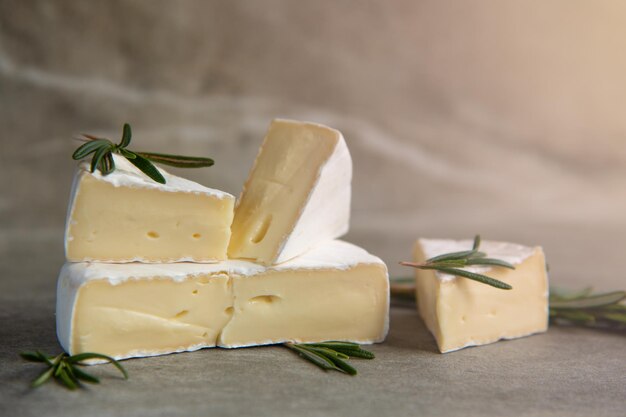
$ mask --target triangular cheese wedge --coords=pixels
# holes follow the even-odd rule
[[[350,211],[352,167],[351,157],[343,137],[339,131],[318,124],[285,120],[274,120],[271,124],[237,205],[228,252],[229,257],[246,259],[269,265],[283,262],[299,255],[321,243],[341,236],[348,231]]]
[[[65,249],[68,261],[130,262],[135,261],[154,263],[183,261],[208,262],[225,259],[229,238],[235,200],[234,196],[170,174],[158,167],[167,184],[160,184],[150,179],[124,158],[114,154],[116,170],[104,177],[99,171],[91,173],[87,164],[81,164],[76,173],[66,222]]]

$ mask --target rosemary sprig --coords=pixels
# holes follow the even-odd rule
[[[49,356],[44,354],[39,351],[33,352],[21,352],[20,356],[27,361],[36,362],[45,364],[48,368],[34,380],[31,386],[35,388],[40,386],[46,382],[51,378],[55,379],[64,386],[70,390],[74,390],[81,387],[83,382],[93,383],[96,384],[100,382],[98,378],[82,370],[78,366],[86,365],[82,362],[89,359],[102,359],[114,365],[123,374],[124,379],[128,379],[128,375],[126,371],[119,362],[109,356],[97,353],[83,353],[71,356],[65,353],[62,353],[56,356]]]
[[[436,256],[429,259],[422,263],[406,262],[400,262],[401,265],[408,266],[424,270],[434,270],[448,274],[466,278],[492,286],[496,288],[508,290],[512,289],[511,285],[482,274],[460,269],[468,266],[477,265],[497,266],[512,269],[516,268],[509,263],[502,260],[486,257],[486,253],[478,251],[481,241],[480,235],[476,235],[474,239],[472,250],[449,253]]]
[[[284,346],[295,352],[301,357],[309,361],[324,370],[333,370],[352,375],[357,375],[357,370],[344,360],[352,358],[372,359],[376,357],[373,353],[363,349],[357,343],[334,341],[326,341],[328,342],[303,344],[291,343],[285,343]]]
[[[79,160],[93,154],[90,167],[92,174],[97,168],[103,175],[107,175],[115,170],[115,165],[112,154],[115,153],[123,156],[145,174],[153,180],[164,185],[166,180],[152,162],[183,168],[189,168],[208,167],[213,165],[214,161],[209,158],[184,156],[156,153],[129,151],[127,148],[131,141],[132,133],[130,125],[126,122],[123,127],[122,137],[119,144],[115,144],[107,138],[100,138],[87,134],[82,135],[86,143],[77,148],[71,157],[75,160]]]
[[[626,329],[626,304],[621,303],[626,299],[626,291],[616,291],[598,294],[593,294],[591,287],[577,292],[567,292],[551,287],[549,301],[550,308],[549,311],[551,324],[569,324],[590,327],[609,328]]]

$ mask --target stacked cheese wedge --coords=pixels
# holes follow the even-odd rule
[[[287,342],[314,342],[337,340],[370,343],[383,341],[388,330],[389,288],[386,264],[357,246],[336,239],[348,231],[352,167],[349,152],[340,132],[322,125],[283,120],[273,120],[236,207],[234,196],[161,171],[167,184],[155,183],[120,156],[115,158],[117,170],[106,176],[80,165],[73,186],[65,237],[67,262],[61,270],[57,291],[57,335],[67,353],[98,352],[120,359],[185,351],[217,346],[229,348]]]

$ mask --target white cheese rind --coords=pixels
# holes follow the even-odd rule
[[[274,263],[282,263],[297,256],[318,245],[320,241],[335,239],[347,233],[349,229],[351,197],[352,161],[343,136],[338,132],[340,138],[331,157],[321,169],[316,183],[300,214],[299,219],[291,233],[284,241],[277,257]]]
[[[466,269],[484,274],[512,285],[513,290],[501,290],[461,277],[457,277],[433,271],[416,270],[416,295],[418,302],[418,309],[426,325],[436,339],[439,348],[442,353],[454,351],[466,347],[492,343],[502,339],[512,339],[546,331],[548,324],[548,279],[543,251],[539,246],[534,248],[502,242],[482,241],[480,248],[489,257],[504,260],[516,266],[515,270],[499,267],[472,267]],[[422,262],[429,258],[443,254],[471,249],[472,241],[420,239],[416,243],[415,254],[415,262]]]
[[[91,173],[88,163],[81,163],[78,169],[88,173],[99,180],[109,183],[116,187],[124,187],[153,189],[166,192],[176,192],[195,193],[209,195],[218,198],[234,198],[232,195],[223,191],[207,187],[193,181],[171,174],[155,164],[155,166],[165,179],[167,183],[163,184],[158,183],[147,176],[125,158],[119,155],[113,154],[116,169],[111,173],[105,176],[101,174],[99,170]]]
[[[243,260],[227,260],[215,263],[192,263],[188,262],[159,264],[155,263],[108,263],[92,262],[68,263],[63,266],[62,273],[68,276],[68,280],[76,284],[91,280],[104,279],[115,285],[130,279],[140,279],[158,276],[167,277],[177,282],[186,279],[191,276],[206,274],[213,274],[222,272],[231,275],[250,276],[255,275],[268,271],[282,271],[312,269],[329,269],[346,270],[361,264],[384,264],[380,258],[353,244],[340,240],[334,240],[323,244],[290,261],[277,265],[267,266]]]
[[[57,334],[63,348],[72,354],[78,353],[72,343],[77,315],[76,306],[80,301],[80,291],[91,283],[106,283],[109,290],[133,282],[147,283],[148,288],[152,280],[183,284],[198,278],[210,281],[217,276],[229,276],[227,287],[232,289],[233,293],[220,298],[222,307],[233,306],[233,317],[238,317],[238,306],[246,306],[246,299],[237,300],[237,288],[242,287],[241,294],[250,295],[261,286],[266,286],[271,294],[283,295],[286,302],[266,306],[260,305],[256,306],[268,312],[281,308],[280,314],[273,312],[275,319],[284,312],[288,313],[291,304],[301,305],[294,297],[300,297],[308,307],[305,323],[311,320],[315,326],[315,300],[307,299],[307,285],[315,283],[320,293],[321,279],[325,279],[328,286],[332,286],[335,279],[347,279],[354,287],[343,287],[339,297],[343,301],[355,297],[361,308],[350,317],[350,306],[341,303],[336,308],[356,322],[367,313],[377,320],[379,324],[370,324],[363,337],[351,337],[352,342],[371,343],[382,341],[388,330],[389,289],[386,267],[380,259],[353,245],[340,241],[332,241],[282,265],[267,267],[244,261],[230,260],[212,264],[138,264],[68,263],[62,269],[59,277],[57,297]],[[138,346],[123,353],[112,355],[118,359],[133,357],[161,355],[167,353],[194,350],[210,346],[234,347],[276,343],[290,338],[270,337],[246,338],[240,329],[231,333],[230,340],[222,341],[220,336],[233,320],[231,319],[221,330],[215,329],[218,340],[172,347],[166,350],[145,348]],[[256,319],[263,325],[264,318],[249,313],[239,323],[256,326]],[[318,328],[326,322],[318,320],[317,338],[325,333]],[[369,311],[368,304],[373,299],[372,308],[377,308],[378,313]],[[344,324],[345,335],[350,335],[351,327]],[[333,339],[342,339],[341,334],[332,333]],[[98,311],[105,311],[107,306],[97,305]],[[128,311],[133,312],[131,299]],[[365,268],[367,277],[360,272]],[[181,305],[188,302],[181,298]],[[199,295],[189,295],[192,299]],[[297,324],[297,329],[305,325]],[[261,298],[267,294],[261,292]],[[329,296],[334,296],[331,290]]]

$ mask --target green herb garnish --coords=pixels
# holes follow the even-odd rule
[[[622,303],[626,298],[626,291],[616,291],[598,294],[593,294],[591,288],[587,288],[581,291],[575,292],[568,292],[554,288],[550,288],[549,307],[550,321],[554,324],[570,324],[590,327],[626,329],[626,305]]]
[[[158,183],[165,184],[166,180],[152,162],[183,168],[189,168],[208,167],[213,165],[214,161],[209,158],[184,156],[156,153],[130,151],[127,148],[131,141],[132,133],[130,125],[126,122],[123,127],[122,137],[119,144],[114,143],[108,139],[104,138],[100,138],[87,134],[83,134],[85,143],[75,150],[72,156],[73,160],[80,160],[92,154],[93,154],[90,167],[92,174],[97,168],[103,175],[107,175],[115,170],[115,165],[113,157],[113,152],[123,156],[145,174]]]
[[[83,361],[91,359],[102,359],[112,364],[119,369],[125,379],[129,379],[126,371],[119,362],[109,356],[97,353],[83,353],[71,356],[64,353],[54,356],[49,356],[44,354],[39,351],[33,352],[23,352],[19,355],[27,361],[43,363],[48,367],[40,376],[35,379],[31,385],[34,388],[41,386],[51,378],[53,378],[70,390],[74,390],[82,386],[81,381],[96,384],[100,382],[98,378],[80,369],[78,366],[84,366]]]
[[[422,263],[406,262],[400,262],[401,265],[412,267],[425,270],[434,270],[448,274],[466,278],[492,286],[496,288],[508,290],[512,289],[511,285],[482,274],[476,273],[461,269],[468,266],[478,265],[497,266],[512,269],[516,268],[509,263],[498,259],[487,258],[485,253],[478,250],[481,242],[480,235],[476,235],[474,241],[473,246],[471,250],[443,254],[429,259]]]
[[[373,359],[375,356],[373,353],[363,349],[357,343],[334,341],[327,341],[329,342],[300,344],[294,343],[285,343],[284,346],[294,351],[301,357],[309,361],[324,370],[333,370],[352,375],[357,375],[356,369],[344,361],[351,358]]]

